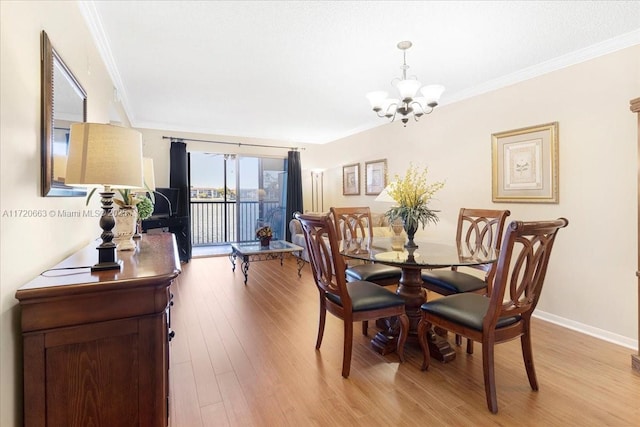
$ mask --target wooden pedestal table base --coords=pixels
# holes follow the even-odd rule
[[[421,316],[420,307],[426,300],[426,292],[422,287],[421,269],[403,266],[400,284],[396,292],[405,299],[406,312],[410,322],[410,328],[407,342],[417,343],[417,325]],[[383,355],[390,353],[396,350],[397,340],[399,333],[399,325],[396,318],[381,319],[375,323],[382,330],[376,334],[371,343],[372,347],[379,353]],[[450,345],[446,339],[432,331],[428,335],[427,339],[431,356],[436,359],[444,363],[454,360],[456,356],[455,350]]]

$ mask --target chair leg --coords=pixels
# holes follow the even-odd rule
[[[350,365],[352,353],[353,335],[353,322],[351,321],[344,320],[344,343],[343,360],[342,375],[344,378],[348,378],[350,371]]]
[[[423,352],[423,363],[420,370],[427,370],[429,365],[430,359],[430,354],[429,347],[427,341],[427,334],[431,326],[429,322],[427,322],[423,314],[417,326],[417,334],[419,343],[421,348]]]
[[[467,339],[467,347],[466,352],[469,354],[473,354],[473,349],[474,345],[473,344],[473,340],[469,339]]]
[[[521,344],[524,362],[526,370],[530,385],[533,391],[538,391],[538,384],[535,369],[533,358],[532,349],[531,337],[527,326],[525,333],[521,336]]]
[[[326,319],[326,304],[323,297],[321,297],[320,305],[319,322],[319,326],[317,339],[316,344],[316,349],[320,349],[321,344],[322,342],[325,325]]]
[[[364,321],[362,321],[362,334],[365,336],[369,335],[368,334],[368,321],[366,320]]]
[[[461,346],[462,344],[462,336],[458,334],[456,334],[455,337],[455,342],[457,346]]]
[[[407,338],[410,325],[409,324],[409,320],[407,314],[403,314],[397,317],[400,323],[400,334],[398,338],[397,345],[397,353],[401,362],[404,362],[404,346]]]
[[[485,391],[488,409],[493,413],[497,413],[498,409],[496,393],[495,375],[494,366],[494,343],[484,340],[482,344],[483,360],[483,367]]]

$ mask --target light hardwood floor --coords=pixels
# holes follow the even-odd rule
[[[630,350],[536,319],[533,324],[534,355],[540,388],[536,393],[529,388],[518,340],[496,346],[496,372],[499,412],[493,416],[486,407],[483,383],[481,345],[476,343],[474,356],[457,347],[457,359],[447,364],[434,361],[426,373],[419,370],[422,358],[417,344],[408,344],[405,353],[407,361],[400,365],[395,354],[381,356],[373,351],[358,325],[354,325],[354,347],[350,379],[341,378],[342,323],[329,313],[321,351],[315,351],[318,316],[318,297],[308,264],[304,268],[301,279],[297,277],[294,259],[287,259],[282,267],[275,261],[251,263],[247,286],[239,269],[233,274],[227,257],[194,259],[183,267],[183,271],[173,289],[175,303],[171,321],[176,334],[170,345],[170,427],[223,426],[485,426],[497,425],[552,426],[640,426],[640,375],[631,370]]]

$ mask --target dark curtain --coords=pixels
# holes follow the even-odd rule
[[[287,184],[286,219],[286,240],[291,241],[290,231],[288,226],[289,220],[293,219],[293,213],[298,212],[303,212],[302,180],[300,154],[298,151],[288,151],[287,172]]]
[[[178,242],[180,257],[183,261],[191,259],[191,255],[192,251],[190,233],[190,205],[189,200],[190,196],[189,179],[189,167],[188,156],[185,143],[178,141],[172,141],[170,151],[170,187],[179,189],[178,204],[176,211],[177,216],[186,219],[186,224],[188,224],[180,234],[176,234],[176,238]]]

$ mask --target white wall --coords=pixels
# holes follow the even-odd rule
[[[32,1],[28,2],[1,2],[0,3],[0,77],[1,94],[0,153],[2,177],[0,187],[0,426],[22,425],[22,351],[18,310],[15,290],[100,235],[97,218],[67,218],[53,217],[60,211],[77,211],[85,208],[85,198],[42,198],[40,192],[40,32],[45,30],[55,48],[78,79],[88,94],[88,120],[94,122],[110,122],[110,113],[123,111],[120,105],[112,104],[113,87],[75,2]],[[9,217],[18,210],[41,210],[47,213],[47,218]]]
[[[628,346],[637,348],[637,237],[637,117],[629,111],[629,100],[640,96],[640,45],[626,49],[451,105],[441,106],[417,123],[410,121],[404,129],[401,123],[388,124],[332,143],[307,150],[303,155],[303,166],[325,168],[325,206],[368,205],[375,211],[384,212],[389,206],[373,201],[375,196],[354,196],[342,196],[342,165],[360,162],[362,183],[364,179],[364,161],[387,158],[390,178],[397,173],[402,175],[410,162],[429,167],[431,180],[446,180],[446,187],[439,192],[433,207],[441,210],[440,223],[419,232],[423,237],[445,241],[453,239],[458,210],[462,207],[506,208],[512,211],[511,219],[551,219],[563,216],[569,219],[569,226],[562,230],[555,245],[544,290],[537,311],[539,315]],[[491,133],[559,121],[560,204],[535,204],[491,203]],[[336,165],[336,153],[340,153],[340,162]]]

